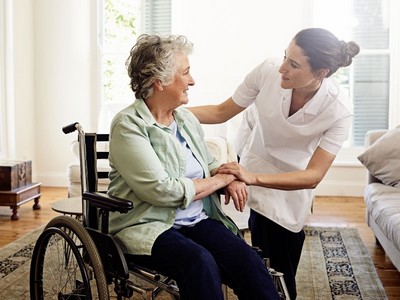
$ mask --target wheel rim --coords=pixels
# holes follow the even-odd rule
[[[39,238],[35,246],[33,254],[33,258],[35,258],[34,273],[31,272],[32,291],[35,299],[92,299],[92,295],[88,273],[79,248],[69,234],[58,228],[51,227],[46,229]],[[34,274],[36,275],[32,282]]]

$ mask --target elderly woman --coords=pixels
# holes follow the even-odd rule
[[[109,194],[129,199],[133,202],[134,209],[126,214],[111,215],[111,231],[116,237],[126,253],[130,254],[133,260],[145,267],[153,268],[175,279],[180,289],[181,299],[223,299],[221,284],[225,283],[235,291],[241,299],[278,299],[278,295],[268,271],[255,251],[237,236],[237,228],[222,212],[217,190],[226,187],[227,193],[231,195],[240,210],[247,199],[246,186],[229,174],[215,174],[219,164],[206,147],[201,125],[190,111],[179,107],[188,102],[188,88],[194,84],[187,55],[191,50],[191,44],[182,36],[163,37],[155,35],[141,35],[131,50],[127,63],[131,87],[136,97],[135,102],[117,114],[112,122],[110,132],[110,179]]]

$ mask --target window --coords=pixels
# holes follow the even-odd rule
[[[389,1],[373,0],[364,1],[356,0],[353,4],[354,15],[358,22],[357,26],[354,29],[354,38],[360,45],[363,50],[359,58],[355,60],[354,67],[354,90],[353,97],[354,105],[353,140],[354,144],[358,146],[363,144],[364,138],[366,131],[373,129],[388,129],[389,105],[390,70],[389,31],[390,27],[389,18]]]
[[[390,4],[394,1],[388,0],[345,0],[325,1],[315,0],[314,5],[314,26],[327,28],[345,41],[354,40],[360,45],[361,51],[350,67],[341,70],[334,75],[341,85],[348,90],[354,106],[354,119],[350,138],[346,146],[363,146],[365,133],[372,129],[385,129],[389,127],[390,74],[392,53],[390,47],[390,30],[394,30],[390,22]],[[340,15],[340,21],[337,20]]]
[[[128,56],[129,51],[137,37],[140,30],[140,0],[119,0],[117,1],[109,0],[102,1],[101,12],[102,27],[100,27],[101,66],[102,70],[102,98],[105,103],[112,102],[126,102],[131,96],[129,89],[124,62]]]
[[[165,35],[171,34],[171,0],[165,0],[161,1],[153,0],[143,0],[142,21],[143,33],[157,33]]]
[[[107,131],[110,122],[112,118],[117,112],[128,104],[133,102],[133,94],[130,88],[125,63],[131,48],[134,44],[138,36],[143,33],[151,33],[170,34],[171,30],[171,1],[141,0],[99,0],[99,36],[101,79],[100,94],[100,109],[98,130],[103,132]]]

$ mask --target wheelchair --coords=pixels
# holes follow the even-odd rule
[[[78,219],[71,216],[61,215],[54,218],[45,226],[34,247],[30,269],[30,293],[31,299],[127,299],[131,298],[151,300],[155,299],[162,294],[167,295],[173,300],[180,299],[178,287],[173,279],[154,270],[146,269],[125,258],[123,252],[114,238],[108,231],[110,212],[126,213],[133,208],[132,203],[127,200],[108,195],[104,192],[98,191],[98,180],[104,178],[108,178],[108,171],[101,171],[97,163],[102,160],[108,160],[108,134],[85,133],[80,123],[76,122],[62,128],[65,134],[78,131],[79,152],[82,195],[82,218]],[[288,293],[282,273],[269,268],[270,273],[273,278],[281,299],[289,299]],[[224,287],[224,295],[227,300],[227,287]]]

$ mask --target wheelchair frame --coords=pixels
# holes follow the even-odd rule
[[[62,128],[65,134],[78,131],[82,194],[82,205],[83,213],[81,221],[69,216],[57,216],[48,223],[36,242],[32,257],[30,273],[30,291],[31,299],[55,298],[60,299],[110,299],[110,293],[114,293],[118,299],[130,298],[135,293],[142,295],[142,299],[153,300],[163,291],[167,292],[172,299],[179,299],[179,289],[173,279],[158,272],[144,268],[126,260],[122,251],[115,239],[108,231],[109,219],[109,212],[116,212],[125,213],[133,208],[131,201],[108,195],[97,190],[98,178],[108,178],[108,172],[97,172],[97,159],[108,159],[108,151],[97,151],[97,142],[108,142],[108,134],[85,133],[80,123],[76,122]],[[282,273],[269,268],[272,277],[282,300],[289,299],[288,293]],[[131,277],[143,280],[132,280]],[[225,287],[225,299],[227,294]],[[112,292],[110,286],[114,287]],[[146,287],[142,282],[147,283]]]

